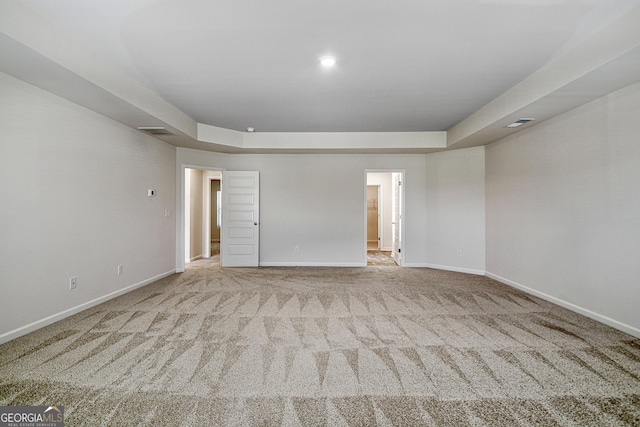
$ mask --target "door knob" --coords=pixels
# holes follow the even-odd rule
[[[256,222],[254,222],[254,225],[256,226],[259,224]]]

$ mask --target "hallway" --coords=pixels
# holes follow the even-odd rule
[[[397,264],[391,256],[391,251],[369,250],[367,252],[367,266],[388,266],[397,267]]]

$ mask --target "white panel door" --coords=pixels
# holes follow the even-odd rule
[[[257,267],[259,263],[259,171],[225,171],[223,173],[221,189],[222,197],[221,257],[221,267]]]

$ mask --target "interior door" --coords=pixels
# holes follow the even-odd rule
[[[392,257],[398,265],[401,265],[402,259],[402,243],[401,239],[402,223],[402,212],[401,208],[402,204],[401,177],[401,173],[393,173],[392,178],[393,182],[392,187],[392,223],[393,229],[392,238]]]
[[[259,171],[224,171],[222,179],[222,218],[221,241],[221,267],[258,267],[259,261]]]

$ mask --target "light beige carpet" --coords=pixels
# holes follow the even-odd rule
[[[0,346],[0,405],[64,405],[67,426],[215,426],[220,425],[313,426],[426,425],[455,426],[640,426],[640,340],[483,277],[431,270],[390,267],[221,269],[206,261],[198,261],[184,273],[167,278],[18,339]]]

